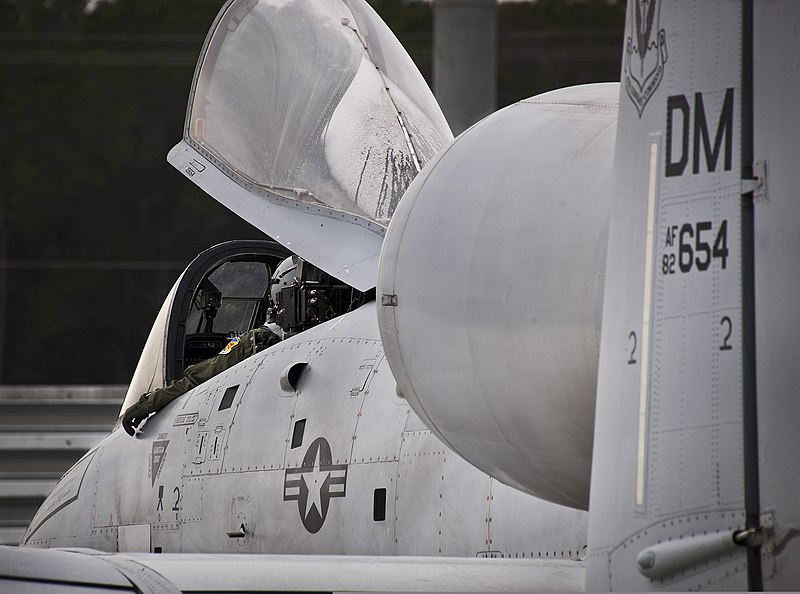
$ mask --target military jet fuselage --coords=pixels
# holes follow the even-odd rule
[[[394,555],[500,556],[582,558],[585,544],[585,514],[538,500],[496,482],[461,459],[431,434],[396,391],[394,378],[385,359],[373,301],[347,314],[283,340],[194,389],[149,418],[133,439],[119,428],[69,470],[40,509],[23,540],[23,545],[41,547],[85,547],[106,551],[299,553]],[[230,244],[224,244],[225,264],[212,257],[216,272],[236,265],[241,273],[258,270],[256,262],[243,263]],[[211,272],[229,309],[248,300],[225,285],[224,274]],[[215,333],[188,334],[186,341],[196,351],[199,337],[210,341]],[[255,260],[253,242],[241,242]],[[217,314],[218,330],[225,316]]]

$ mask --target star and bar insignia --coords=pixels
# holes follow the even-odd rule
[[[315,534],[322,528],[328,511],[331,499],[346,496],[347,464],[332,464],[332,457],[329,443],[323,436],[311,443],[306,452],[301,466],[297,468],[286,468],[284,480],[284,501],[297,501],[299,513],[304,526],[309,533]]]

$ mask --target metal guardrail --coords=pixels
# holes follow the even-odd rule
[[[62,386],[0,386],[0,545],[17,545],[32,517],[58,480],[81,456],[109,433],[116,419],[127,389],[125,385],[105,385],[83,386],[66,385]]]

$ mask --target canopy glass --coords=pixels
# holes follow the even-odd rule
[[[233,0],[222,10],[207,41],[190,98],[185,140],[218,163],[226,174],[240,184],[291,200],[318,203],[386,226],[402,194],[421,167],[452,139],[452,134],[428,86],[399,42],[367,3],[359,0]]]

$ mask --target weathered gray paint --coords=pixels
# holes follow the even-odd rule
[[[65,594],[130,591],[163,593],[224,591],[230,592],[321,591],[477,591],[577,591],[583,583],[583,569],[577,561],[557,561],[468,558],[442,560],[423,557],[405,557],[289,555],[106,554],[85,550],[37,550],[0,547],[0,589],[7,594],[25,594],[32,591]]]
[[[118,428],[64,477],[34,518],[23,544],[36,547],[82,546],[107,551],[139,549],[142,541],[138,526],[149,525],[150,547],[165,552],[196,552],[377,555],[488,556],[581,559],[585,553],[585,514],[520,494],[486,477],[450,451],[417,420],[407,403],[395,395],[395,383],[384,357],[373,303],[291,338],[252,357],[182,396],[147,421],[141,435],[134,439]],[[303,526],[298,500],[284,500],[290,492],[289,482],[318,438],[325,438],[330,446],[332,464],[343,470],[320,468],[320,481],[347,469],[343,496],[331,498],[324,523],[315,533]],[[299,361],[308,361],[294,394],[280,388],[281,371]],[[376,488],[386,489],[386,520],[373,522],[373,495]],[[290,448],[295,420],[307,420],[301,447]],[[217,410],[226,389],[239,385],[231,408]],[[365,382],[360,369],[366,360],[373,368]]]
[[[797,336],[797,201],[792,199],[797,184],[793,142],[796,135],[798,5],[784,0],[757,3],[751,24],[744,1],[720,0],[692,4],[667,0],[630,4],[614,166],[615,178],[606,271],[592,266],[596,309],[605,279],[590,507],[588,589],[742,589],[761,580],[768,589],[798,587],[798,478],[793,450],[799,417],[795,400]],[[65,476],[31,529],[31,546],[84,545],[112,551],[120,546],[118,527],[149,522],[153,546],[168,550],[354,552],[360,549],[398,554],[517,555],[527,543],[534,557],[556,542],[581,543],[582,512],[544,506],[481,475],[433,437],[395,392],[370,306],[292,339],[236,367],[164,410],[135,442],[117,430]],[[382,320],[386,350],[401,388],[431,427],[497,476],[533,490],[552,479],[545,471],[531,477],[518,457],[502,455],[512,438],[534,439],[537,425],[520,414],[531,403],[519,396],[521,384],[535,386],[542,378],[507,362],[537,353],[529,343],[490,338],[495,307],[506,304],[515,286],[491,276],[509,264],[500,258],[531,244],[530,226],[492,225],[512,197],[501,190],[529,175],[530,187],[547,175],[568,170],[537,162],[489,179],[475,209],[486,216],[467,239],[463,260],[431,268],[427,258],[452,244],[445,234],[452,217],[465,221],[458,207],[436,217],[397,217],[425,250],[411,262],[419,275],[377,296],[391,321]],[[348,494],[331,500],[325,525],[311,537],[302,531],[296,501],[286,501],[286,475],[306,456],[288,447],[297,413],[307,416],[307,438],[329,437],[334,464],[347,465]],[[588,416],[546,393],[540,421],[561,430],[541,457],[560,455],[559,447],[578,436],[558,420],[585,421]],[[488,359],[501,374],[471,395],[431,380],[477,369]],[[752,27],[754,42],[754,179],[743,178],[739,158],[748,169],[747,39]],[[387,524],[378,528],[366,518],[372,488],[387,485]],[[310,362],[296,394],[279,388],[281,372],[298,360]],[[598,170],[587,168],[562,177],[565,209],[581,187]],[[755,243],[743,244],[741,203],[755,200]],[[154,509],[158,482],[176,486],[176,511]],[[579,153],[588,145],[551,134],[539,138],[544,147]],[[467,134],[414,182],[422,188],[450,158],[455,160]],[[231,410],[214,412],[223,389],[236,382],[245,387]],[[473,339],[471,352],[443,349],[437,339],[446,333]],[[747,254],[751,249],[755,265],[753,312],[747,306]],[[757,527],[764,547],[747,553],[742,528]],[[370,387],[352,391],[365,361],[375,361]],[[580,317],[586,361],[596,356],[587,336],[600,328]],[[452,184],[482,168],[467,154],[468,168],[453,168]],[[553,291],[557,310],[575,306],[575,293]],[[586,266],[558,266],[555,277],[586,276]],[[502,154],[506,137],[498,134],[481,166]],[[224,441],[219,457],[210,455],[208,438],[216,434]],[[549,327],[556,345],[572,327],[555,323]],[[744,407],[756,397],[757,437]],[[522,322],[537,302],[509,309]],[[753,525],[753,482],[758,489],[761,514]],[[168,439],[172,448],[160,463],[152,456]],[[420,335],[402,349],[396,347],[409,330]],[[694,243],[668,236],[689,228]],[[543,265],[537,280],[558,286]],[[575,233],[566,237],[583,250],[585,236]],[[404,291],[419,300],[404,313]],[[440,321],[451,309],[461,316],[448,325]],[[480,302],[463,304],[476,286]],[[489,288],[473,280],[487,270]],[[512,212],[522,218],[533,210],[527,205]],[[753,314],[754,336],[742,330]],[[398,255],[389,233],[386,254]],[[559,375],[567,385],[574,378],[570,369]],[[688,244],[693,254],[678,273]],[[230,556],[221,562],[228,570],[238,562]],[[327,560],[305,558],[319,570]],[[540,213],[546,227],[554,212]],[[434,282],[449,280],[443,294]]]
[[[479,468],[502,481],[547,500],[582,509],[588,507],[599,323],[611,184],[611,162],[608,156],[614,145],[618,84],[576,86],[530,98],[489,116],[462,135],[412,182],[389,228],[381,255],[378,296],[396,295],[397,304],[378,307],[381,332],[398,385],[421,418],[457,452]]]
[[[210,195],[286,247],[336,277],[363,291],[374,287],[379,251],[386,225],[409,182],[428,161],[452,139],[452,133],[427,84],[399,41],[365,0],[321,0],[315,3],[249,2],[230,0],[220,11],[203,46],[191,89],[183,141],[169,152],[168,161]]]
[[[796,383],[796,366],[778,354],[798,341],[784,325],[797,317],[782,296],[797,289],[797,236],[777,234],[771,225],[797,217],[797,207],[781,200],[756,205],[756,247],[745,242],[747,200],[756,183],[742,178],[749,144],[746,67],[750,51],[746,41],[753,24],[744,15],[742,1],[706,1],[692,4],[666,0],[655,4],[655,16],[650,22],[634,15],[643,5],[629,2],[624,66],[615,162],[615,186],[609,243],[594,448],[587,589],[742,589],[760,586],[757,551],[749,559],[745,546],[708,547],[703,538],[731,543],[734,534],[746,528],[758,481],[748,484],[747,477],[756,470],[745,463],[758,445],[749,427],[747,376],[756,371],[747,355],[754,339],[744,330],[753,312],[748,311],[747,251],[755,249],[758,348],[773,352],[757,354],[758,392],[759,438],[764,443],[790,439],[789,432],[796,431],[797,407],[789,404],[785,390]],[[792,98],[782,108],[769,104],[785,92],[797,99],[796,75],[778,76],[778,57],[795,55],[798,5],[758,3],[762,17],[779,6],[779,11],[753,29],[764,48],[756,48],[756,159],[789,152],[789,138],[776,134],[778,128],[795,130]],[[797,491],[790,454],[760,454],[770,472],[760,476],[764,486],[782,485],[769,501],[792,526],[797,506],[776,493]],[[773,585],[797,585],[795,569],[774,578]],[[788,162],[777,182],[788,191]],[[779,36],[774,26],[779,20],[789,27]],[[653,73],[641,88],[638,84],[649,71]],[[632,355],[634,332],[639,345]],[[792,558],[787,548],[782,566]]]

